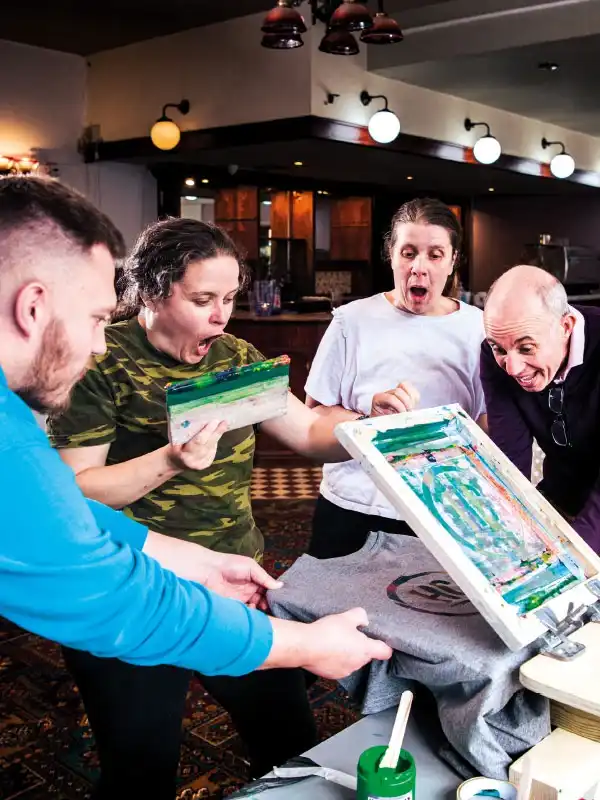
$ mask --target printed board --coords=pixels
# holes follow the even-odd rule
[[[185,444],[210,420],[226,421],[230,430],[256,424],[286,414],[289,383],[289,368],[290,360],[287,355],[276,358],[206,374],[193,379],[171,383],[166,386],[166,400],[170,442],[177,444]]]

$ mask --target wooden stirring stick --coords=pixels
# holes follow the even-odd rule
[[[530,800],[531,791],[533,780],[533,772],[532,757],[525,757],[523,763],[523,767],[519,782],[518,789],[517,800]]]
[[[413,693],[407,690],[403,692],[401,698],[389,743],[385,753],[380,763],[380,768],[387,768],[396,769],[399,759],[413,698]]]

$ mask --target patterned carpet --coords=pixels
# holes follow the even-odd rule
[[[55,645],[31,635],[0,619],[0,800],[44,800],[48,797],[84,800],[90,797],[90,790],[98,769],[91,733],[74,687],[62,665],[58,649]],[[189,694],[180,768],[179,800],[222,797],[246,782],[247,774],[242,745],[226,715],[195,681]],[[256,519],[267,540],[266,568],[275,574],[286,568],[306,548],[313,504],[312,500],[286,499],[255,502]],[[357,716],[334,684],[319,681],[311,690],[311,698],[322,740],[355,722]]]

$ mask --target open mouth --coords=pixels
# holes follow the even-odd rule
[[[202,352],[203,351],[208,351],[213,342],[220,338],[221,334],[218,334],[199,341],[198,344],[198,350]]]
[[[409,293],[411,297],[418,300],[425,298],[427,294],[427,288],[418,286],[413,286],[409,288]]]
[[[522,375],[517,377],[517,381],[522,387],[526,389],[530,388],[534,386],[537,375],[537,373],[526,375]]]

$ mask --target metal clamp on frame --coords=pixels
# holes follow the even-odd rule
[[[586,586],[598,599],[596,602],[588,607],[589,613],[589,621],[593,622],[600,623],[600,580],[594,579],[587,582]]]
[[[541,608],[535,612],[536,617],[548,629],[541,639],[540,653],[564,661],[572,660],[582,654],[586,650],[585,645],[566,638],[584,625],[584,617],[589,608],[583,605],[575,609],[571,603],[565,619],[559,621],[553,611],[547,608]]]

